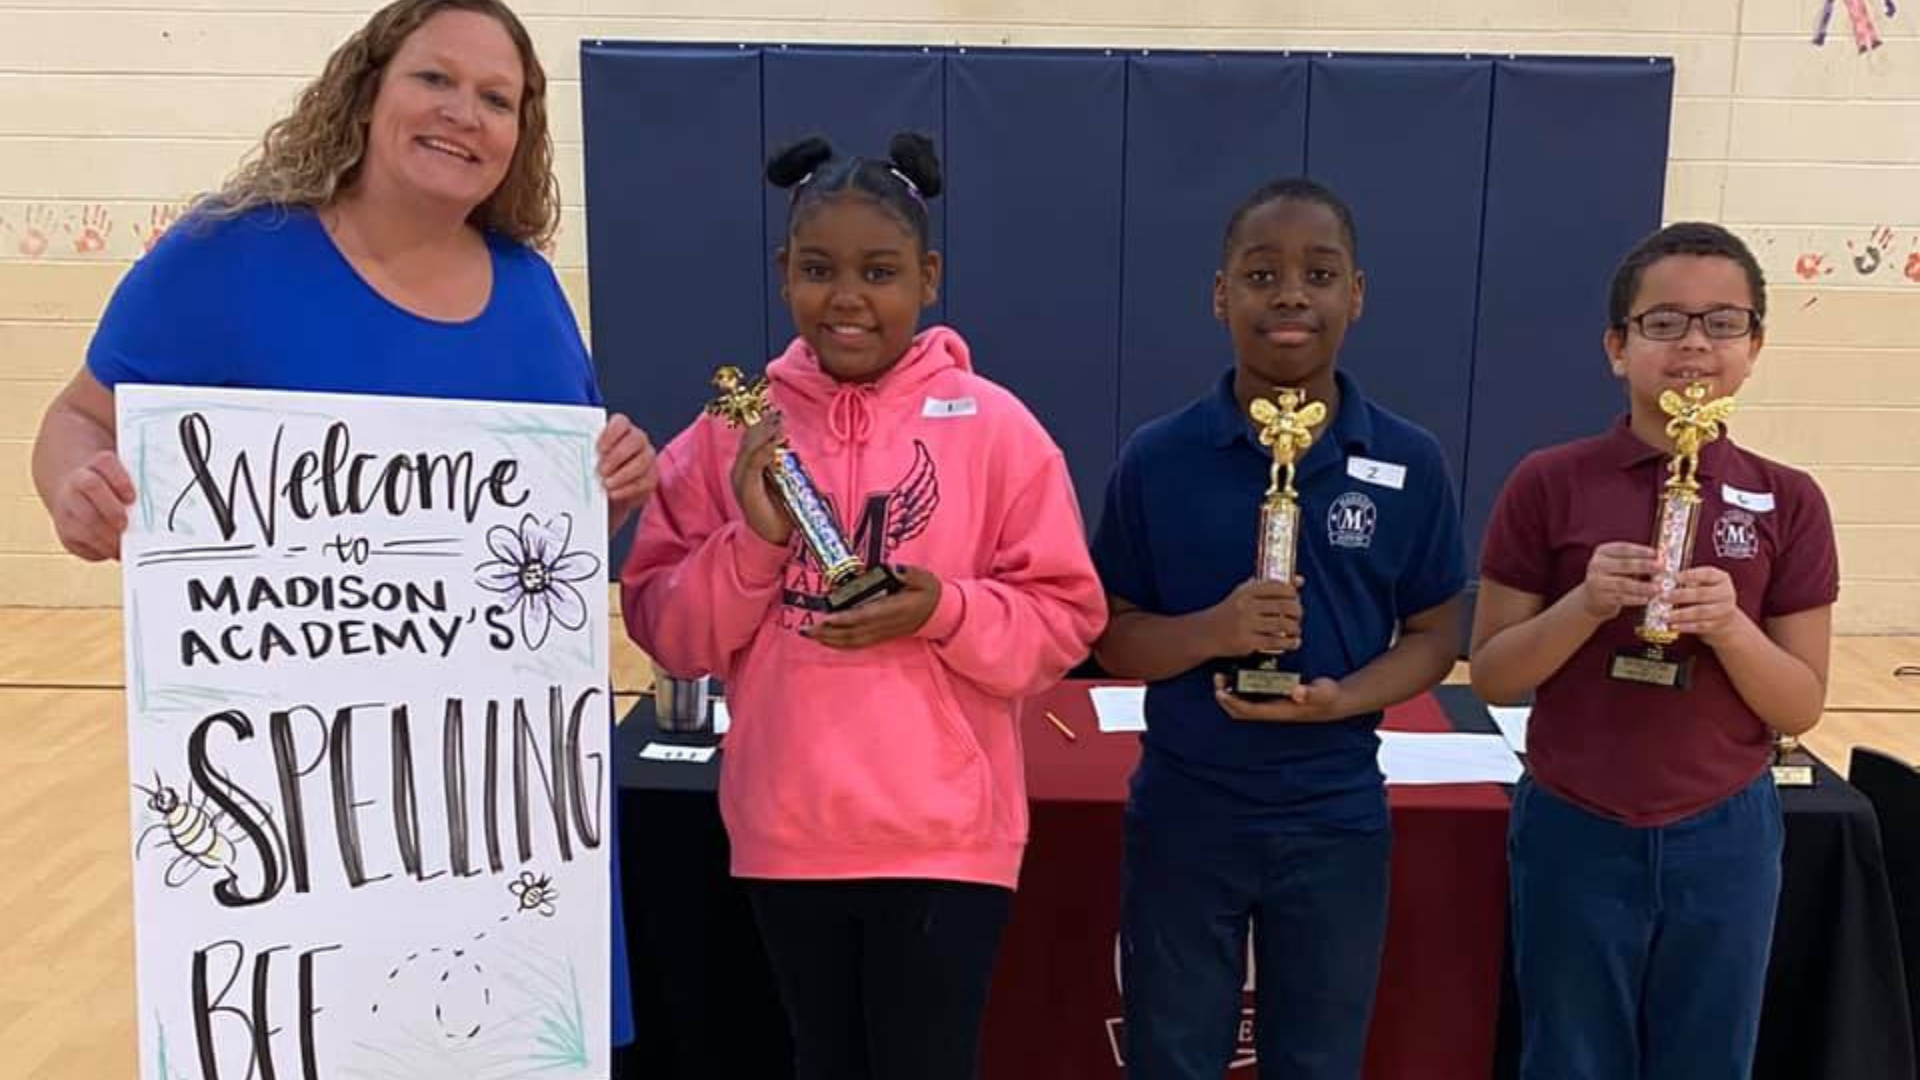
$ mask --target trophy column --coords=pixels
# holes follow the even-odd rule
[[[1249,404],[1250,415],[1260,427],[1260,442],[1274,452],[1268,488],[1262,503],[1257,541],[1256,574],[1262,580],[1291,582],[1295,575],[1301,513],[1293,483],[1296,466],[1313,440],[1313,428],[1325,420],[1327,410],[1322,402],[1306,403],[1304,392],[1291,388],[1279,389],[1274,402],[1261,397]],[[1234,662],[1231,683],[1234,694],[1256,700],[1289,696],[1301,682],[1300,672],[1282,669],[1282,653],[1264,652]]]
[[[1661,493],[1652,544],[1659,568],[1654,580],[1659,593],[1645,608],[1635,634],[1646,644],[1642,650],[1623,650],[1613,655],[1608,672],[1612,679],[1672,689],[1685,689],[1690,683],[1692,657],[1670,658],[1667,650],[1683,636],[1672,629],[1672,597],[1679,575],[1690,565],[1702,506],[1697,472],[1701,448],[1719,437],[1721,426],[1735,405],[1732,397],[1706,401],[1706,384],[1694,383],[1682,395],[1669,390],[1662,393],[1659,404],[1670,418],[1665,430],[1675,445]]]
[[[827,586],[826,603],[830,611],[843,611],[875,597],[897,592],[904,584],[888,566],[868,567],[855,555],[834,515],[808,473],[798,454],[782,441],[767,472],[780,502],[808,550],[822,568]],[[706,406],[706,412],[721,419],[733,427],[752,427],[770,414],[769,387],[764,376],[749,383],[738,368],[725,365],[716,371],[710,382],[721,393]]]

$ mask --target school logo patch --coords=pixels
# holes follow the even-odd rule
[[[1714,527],[1714,544],[1716,553],[1723,559],[1753,559],[1758,551],[1758,532],[1754,515],[1742,509],[1729,508],[1724,510]]]
[[[1327,524],[1329,542],[1336,547],[1362,549],[1370,547],[1377,519],[1377,509],[1370,497],[1358,492],[1347,492],[1338,497],[1330,508]]]

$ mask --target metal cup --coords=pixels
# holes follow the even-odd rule
[[[711,717],[709,683],[706,677],[691,679],[676,677],[656,667],[654,688],[655,720],[660,730],[670,732],[703,732],[711,729]]]

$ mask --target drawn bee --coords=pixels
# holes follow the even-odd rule
[[[153,788],[135,784],[134,788],[147,796],[147,807],[162,817],[160,822],[144,830],[136,843],[135,854],[139,858],[146,841],[156,833],[162,834],[162,842],[177,853],[168,866],[164,876],[165,885],[172,888],[184,886],[203,869],[222,871],[230,878],[234,877],[235,846],[221,831],[225,813],[209,813],[204,803],[182,798],[176,789],[166,785],[156,771]]]
[[[544,916],[551,917],[554,913],[554,902],[557,897],[557,890],[553,888],[550,876],[542,875],[537,877],[530,871],[523,871],[517,880],[509,884],[509,891],[518,898],[520,912],[537,911]]]

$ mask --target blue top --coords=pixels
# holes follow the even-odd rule
[[[345,259],[311,210],[261,208],[227,221],[180,221],[121,279],[87,351],[87,367],[102,384],[147,383],[599,406],[597,379],[576,323],[549,263],[523,244],[490,234],[487,239],[494,275],[487,308],[466,322],[440,322],[409,313],[377,293]],[[615,839],[612,891],[613,1042],[629,1043],[633,1036]]]
[[[1402,619],[1442,604],[1463,588],[1465,572],[1455,494],[1439,444],[1430,433],[1368,400],[1351,377],[1337,374],[1342,407],[1296,469],[1301,515],[1296,573],[1304,577],[1302,647],[1282,657],[1281,666],[1305,676],[1343,678],[1387,651]],[[1149,613],[1178,616],[1212,607],[1254,574],[1259,515],[1273,458],[1235,402],[1231,370],[1206,397],[1140,428],[1122,449],[1093,542],[1094,559],[1109,592]],[[1235,721],[1215,702],[1212,676],[1230,662],[1223,660],[1148,686],[1143,757],[1133,780],[1130,812],[1160,824],[1194,824],[1254,833],[1312,826],[1371,831],[1387,824],[1384,788],[1377,764],[1379,712],[1325,724],[1295,725]]]
[[[489,234],[494,286],[485,310],[468,322],[440,322],[408,312],[377,293],[341,254],[311,210],[262,208],[225,222],[188,219],[176,224],[120,282],[87,352],[88,368],[108,388],[124,382],[413,396],[555,404],[601,404],[596,378],[581,335],[551,267],[540,255],[519,243]]]

